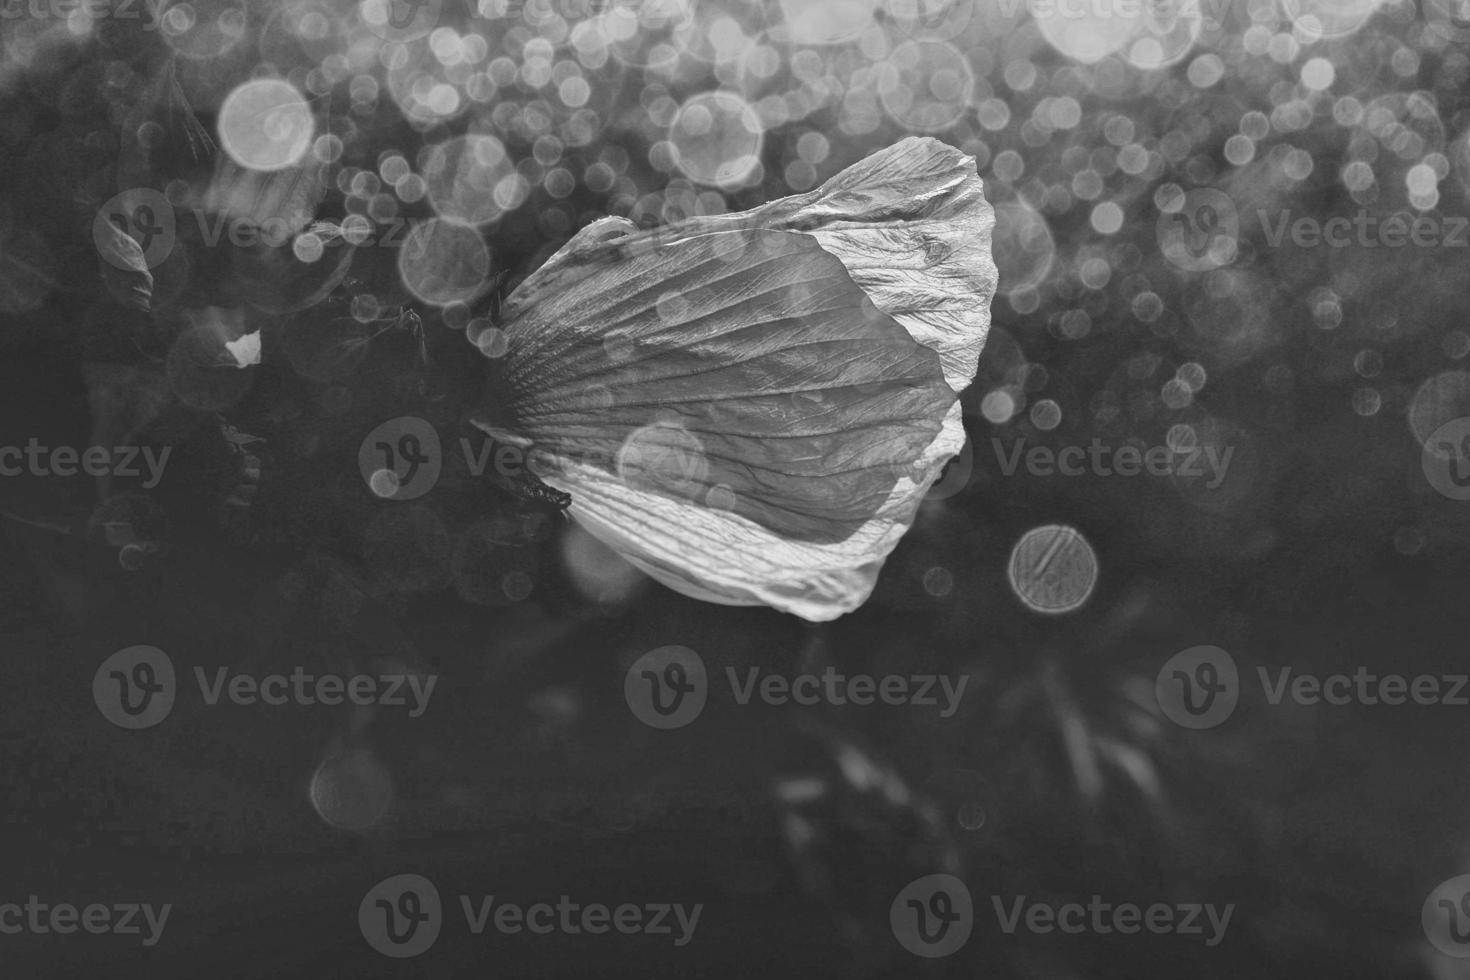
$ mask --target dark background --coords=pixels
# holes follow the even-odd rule
[[[356,469],[361,436],[393,416],[421,415],[453,435],[480,396],[486,361],[461,335],[520,277],[587,220],[608,213],[676,221],[701,187],[658,163],[655,102],[731,85],[729,70],[691,56],[671,75],[643,69],[637,44],[586,73],[600,110],[592,139],[560,150],[578,186],[562,199],[533,184],[529,200],[481,229],[501,280],[467,308],[423,304],[398,280],[391,249],[357,248],[346,271],[181,237],[142,310],[104,274],[90,232],[97,207],[126,186],[209,185],[223,166],[208,137],[222,96],[256,72],[302,79],[339,37],[363,38],[354,9],[321,4],[329,41],[289,41],[290,6],[248,6],[242,39],[213,51],[204,35],[169,43],[119,18],[77,32],[51,18],[0,22],[0,442],[90,445],[99,432],[175,449],[159,488],[25,477],[1,480],[0,900],[173,902],[164,941],[153,951],[122,937],[0,937],[0,976],[864,976],[1169,977],[1465,975],[1424,941],[1419,906],[1436,883],[1466,871],[1465,707],[1283,707],[1247,700],[1220,729],[1187,733],[1153,704],[1154,674],[1173,653],[1203,643],[1226,648],[1241,666],[1435,675],[1463,671],[1470,510],[1429,486],[1417,438],[1470,406],[1465,249],[1272,249],[1251,217],[1257,207],[1320,215],[1407,210],[1406,172],[1436,152],[1449,164],[1430,214],[1463,213],[1465,44],[1412,4],[1388,4],[1348,32],[1276,57],[1305,5],[1224,3],[1177,63],[1148,71],[1118,52],[1089,65],[1044,38],[1033,17],[983,4],[931,40],[970,65],[973,86],[939,137],[975,155],[992,203],[1027,207],[1049,227],[1050,248],[1025,238],[1004,207],[994,244],[1002,282],[978,379],[964,397],[975,465],[962,493],[927,503],[862,610],[822,627],[769,611],[705,606],[634,578],[554,511],[452,471],[421,504],[377,501]],[[780,5],[699,3],[696,25],[727,15],[780,56],[769,78],[737,78],[750,99],[793,91],[806,114],[766,130],[754,184],[718,189],[731,210],[792,193],[916,129],[892,98],[860,126],[863,92],[889,83],[856,74],[877,42],[783,35]],[[438,673],[429,712],[179,705],[159,728],[129,733],[107,723],[90,700],[92,672],[111,652],[141,642],[166,650],[178,668]],[[384,876],[425,874],[445,896],[705,903],[695,941],[680,950],[661,937],[471,937],[453,927],[419,960],[384,960],[357,933],[356,904]],[[711,669],[970,674],[962,709],[950,720],[916,708],[743,708],[718,695],[690,728],[657,733],[623,703],[623,673],[640,654],[672,643],[696,649]],[[514,161],[535,157],[524,120],[547,111],[557,133],[573,114],[527,82],[434,121],[411,125],[387,89],[355,108],[341,79],[311,101],[322,126],[349,135],[333,168],[261,183],[255,211],[302,199],[319,219],[364,212],[336,175],[467,131],[496,133]],[[1226,939],[999,934],[989,895],[1237,904]],[[1236,453],[1218,490],[1182,479],[1003,474],[991,443],[1161,445],[1177,424]],[[1096,549],[1101,576],[1088,604],[1063,618],[1037,615],[1009,587],[1005,561],[1023,532],[1049,522],[1076,526]],[[887,928],[888,902],[910,879],[944,869],[961,875],[978,898],[977,933],[957,956],[928,963],[903,952]],[[1163,253],[1154,227],[1169,187],[1224,189],[1243,213],[1239,255],[1216,271],[1182,272]],[[486,65],[601,9],[572,3],[528,5],[474,21],[448,7],[441,22],[487,38]],[[325,821],[309,795],[314,772],[345,755],[349,791],[391,777],[388,813],[358,830]],[[178,341],[198,321],[263,331],[263,363],[248,369],[179,366]],[[346,318],[361,295],[423,321],[381,332],[342,325],[343,364],[312,376],[292,339]],[[1182,408],[1164,401],[1164,386],[1188,363],[1209,379]],[[892,48],[913,38],[912,25],[880,3],[867,19]],[[1150,160],[1140,173],[1119,169],[1118,118]],[[1302,87],[1303,63],[1329,59],[1337,77],[1325,94]],[[1102,200],[1121,206],[1122,228],[1105,235],[1089,221]],[[1375,183],[1352,191],[1339,175],[1350,160],[1370,161]],[[1247,163],[1225,144],[1270,119]],[[123,553],[105,523],[125,523],[148,550]],[[793,165],[814,132],[830,147],[807,171]],[[1039,429],[1028,409],[1055,400],[1062,423]],[[1018,408],[998,420],[983,405],[999,391]],[[599,161],[618,177],[612,188],[582,178]],[[1289,150],[1307,152],[1312,173],[1291,178]],[[820,788],[809,802],[785,802],[792,783]],[[924,586],[935,567],[952,577],[949,591]],[[1355,122],[1343,98],[1382,110]]]

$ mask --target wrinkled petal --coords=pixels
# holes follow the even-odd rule
[[[661,232],[669,241],[737,224],[806,232],[837,257],[878,308],[896,318],[917,339],[940,353],[951,388],[961,392],[973,380],[990,323],[990,306],[999,278],[990,252],[995,213],[986,200],[973,158],[932,138],[910,137],[857,163],[807,194],[784,198],[736,215],[693,219]]]
[[[972,379],[987,330],[996,274],[989,252],[993,218],[972,159],[932,139],[908,139],[848,169],[815,191],[736,215],[696,218],[647,233],[616,217],[590,225],[520,285],[504,306],[509,355],[494,364],[480,427],[532,449],[533,472],[572,497],[571,515],[637,567],[680,593],[724,604],[765,604],[819,622],[856,609],[871,593],[884,560],[911,524],[923,496],[965,441],[957,395]],[[681,456],[676,480],[649,479],[650,464],[626,467],[627,446],[653,429],[658,434],[643,455],[661,467]],[[932,359],[928,369],[903,344]],[[921,395],[932,383],[943,395]]]
[[[872,519],[843,542],[821,544],[793,541],[734,514],[633,488],[598,468],[574,462],[560,477],[548,477],[546,481],[574,495],[569,513],[590,532],[646,574],[675,591],[700,600],[727,605],[767,605],[814,622],[829,621],[859,607],[871,593],[884,560],[907,527],[883,517]]]

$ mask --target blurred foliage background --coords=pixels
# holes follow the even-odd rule
[[[1130,4],[1122,0],[574,0],[439,2],[205,0],[67,8],[36,0],[0,17],[0,442],[173,447],[159,486],[21,477],[2,480],[5,683],[0,689],[7,876],[21,889],[153,895],[192,910],[150,970],[239,976],[458,975],[489,963],[530,976],[574,973],[592,956],[601,975],[745,975],[777,969],[852,975],[1147,976],[1462,976],[1423,942],[1418,907],[1434,883],[1465,870],[1463,722],[1455,708],[1242,706],[1219,730],[1184,732],[1152,700],[1158,666],[1182,648],[1213,643],[1253,667],[1439,674],[1462,670],[1470,513],[1423,478],[1421,443],[1469,407],[1466,244],[1310,246],[1272,239],[1282,217],[1430,217],[1449,229],[1466,205],[1470,12],[1447,0],[1208,0]],[[357,467],[362,437],[389,418],[423,416],[453,442],[503,341],[494,324],[498,299],[582,225],[609,213],[653,225],[798,193],[906,134],[930,134],[973,154],[998,217],[993,246],[1002,281],[978,378],[964,396],[973,452],[924,509],[863,610],[820,629],[768,611],[707,607],[652,586],[560,515],[473,477],[449,451],[435,492],[411,505],[377,500]],[[558,947],[453,945],[420,964],[380,962],[355,934],[351,910],[370,883],[408,868],[471,891],[707,901],[705,933],[687,950],[585,939]],[[366,711],[183,709],[147,739],[119,737],[86,698],[94,665],[115,649],[145,641],[192,667],[436,672],[440,699],[422,720]],[[923,964],[896,947],[886,923],[890,897],[917,874],[961,873],[989,916],[986,895],[1238,904],[1228,939],[981,934],[954,959]],[[622,701],[623,672],[642,653],[669,643],[692,647],[716,670],[969,674],[962,710],[744,708],[718,698],[692,728],[663,734],[640,725]],[[1007,472],[1000,459],[1019,441],[1056,448],[1103,443],[1234,452],[1226,480]],[[1007,554],[1026,530],[1057,522],[1082,531],[1100,566],[1091,600],[1063,618],[1028,609],[1007,579]],[[21,948],[21,976],[134,961],[86,940]],[[1238,223],[1219,254],[1200,192],[1222,194]],[[147,260],[108,260],[105,227],[116,215]],[[258,333],[260,363],[237,368],[229,351]]]

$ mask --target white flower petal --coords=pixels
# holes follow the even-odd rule
[[[663,267],[679,268],[691,258],[695,239],[724,240],[731,231],[799,232],[815,239],[822,251],[836,258],[868,300],[919,343],[939,354],[932,383],[960,393],[973,378],[990,321],[989,306],[998,279],[989,249],[994,220],[972,158],[932,139],[907,139],[851,167],[809,194],[783,199],[742,214],[693,219],[653,232],[642,232],[623,219],[605,219],[588,227],[527,279],[506,304],[507,328],[521,381],[524,417],[555,419],[586,395],[562,378],[559,393],[539,405],[535,378],[556,379],[563,358],[575,356],[581,388],[640,392],[637,375],[611,357],[591,374],[588,345],[611,337],[637,343],[639,370],[660,363],[660,343],[676,351],[683,342],[666,327],[646,326],[636,309]],[[749,517],[692,496],[629,483],[603,461],[585,458],[534,431],[521,432],[548,461],[540,477],[572,497],[571,513],[583,526],[652,577],[681,593],[723,604],[764,604],[819,622],[856,609],[871,593],[882,564],[912,522],[924,495],[965,440],[958,400],[950,404],[934,434],[878,505],[838,534],[795,539]],[[767,470],[787,451],[776,438],[752,464]],[[590,323],[589,307],[606,307],[613,322]],[[835,434],[826,449],[845,456],[852,450]],[[608,426],[628,425],[609,401]],[[711,409],[700,413],[701,426],[727,416]],[[597,423],[589,416],[577,437],[585,441]],[[489,431],[497,425],[493,412],[478,423]],[[815,456],[791,457],[809,467]],[[736,392],[711,391],[714,400]]]
[[[261,357],[261,335],[258,330],[244,335],[233,341],[224,341],[224,346],[234,359],[236,368],[245,368],[260,363]]]
[[[990,306],[999,278],[990,252],[995,213],[985,199],[974,159],[934,139],[911,137],[846,169],[809,195],[768,205],[757,213],[770,216],[772,227],[805,230],[841,260],[878,308],[896,318],[916,339],[940,353],[948,382],[958,393],[971,384],[990,324]]]

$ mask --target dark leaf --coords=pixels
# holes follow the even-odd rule
[[[101,260],[100,268],[102,278],[110,294],[123,306],[149,313],[153,287],[153,277],[147,265],[143,250],[140,244],[109,221],[98,222],[97,244]]]

